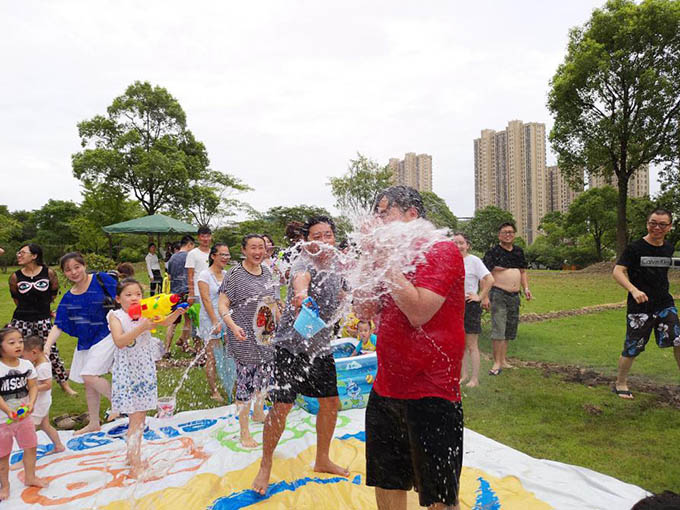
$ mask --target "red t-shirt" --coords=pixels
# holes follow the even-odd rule
[[[427,289],[446,298],[441,307],[426,324],[419,328],[414,328],[389,294],[383,297],[377,334],[377,350],[378,368],[374,389],[380,396],[404,399],[417,399],[427,397],[437,397],[456,402],[461,400],[459,382],[462,358],[464,353],[465,337],[463,323],[465,306],[464,295],[464,285],[465,273],[463,260],[453,241],[443,241],[434,245],[425,255],[425,259],[417,265],[415,271],[404,275],[414,286]]]

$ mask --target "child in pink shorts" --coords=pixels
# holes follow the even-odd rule
[[[9,499],[9,457],[11,453],[14,439],[23,451],[23,460],[25,472],[25,486],[47,487],[47,481],[35,476],[37,438],[34,422],[30,416],[38,394],[37,375],[33,366],[28,360],[21,359],[24,349],[23,337],[16,328],[2,328],[0,332],[0,501]],[[22,410],[24,412],[17,417],[17,412]]]

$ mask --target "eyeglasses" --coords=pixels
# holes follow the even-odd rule
[[[223,254],[218,254],[216,255],[222,258],[230,259],[231,258],[230,254],[226,254],[222,253]]]
[[[500,234],[503,235],[513,235],[516,233],[513,231],[500,231]]]
[[[668,223],[659,223],[654,221],[650,221],[647,223],[649,227],[654,228],[659,228],[664,229],[670,226],[672,224]]]

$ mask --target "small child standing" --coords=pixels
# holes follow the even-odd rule
[[[37,430],[41,430],[45,432],[54,445],[54,447],[47,455],[65,451],[65,448],[59,437],[57,430],[50,424],[49,413],[52,401],[52,396],[51,392],[52,384],[52,370],[50,360],[45,356],[43,351],[44,345],[44,340],[35,335],[24,338],[23,358],[31,362],[34,366],[37,376],[37,383],[38,395],[31,415]]]
[[[36,477],[35,472],[37,441],[34,422],[29,416],[35,405],[38,393],[35,370],[30,361],[20,358],[24,350],[24,342],[21,334],[16,328],[2,328],[0,332],[0,501],[9,499],[9,457],[11,453],[14,439],[23,450],[23,459],[25,471],[25,485],[30,486],[45,487],[49,484],[43,479]],[[27,408],[25,413],[18,418],[15,413],[22,407]],[[7,424],[8,419],[14,420]]]
[[[145,421],[146,411],[157,410],[157,385],[155,361],[158,357],[158,341],[152,337],[150,330],[155,329],[158,325],[169,326],[185,309],[178,309],[157,323],[145,318],[134,320],[130,317],[128,312],[131,306],[139,303],[143,297],[141,285],[135,279],[127,278],[118,283],[116,301],[122,308],[109,312],[107,317],[112,337],[117,348],[114,353],[114,361],[112,371],[112,390],[111,403],[113,412],[128,413],[129,419],[127,438],[127,459],[131,467],[130,476],[136,479],[141,475],[144,467],[141,461],[141,444]]]
[[[367,352],[372,352],[376,350],[377,338],[375,334],[372,334],[372,326],[371,322],[362,320],[357,323],[358,339],[359,341],[354,351],[350,356],[356,356],[364,354]]]

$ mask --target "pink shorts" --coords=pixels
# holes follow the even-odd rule
[[[15,437],[20,449],[36,448],[37,444],[37,435],[33,421],[29,416],[19,421],[9,424],[0,424],[0,458],[4,458],[11,453],[13,445],[13,439]]]

